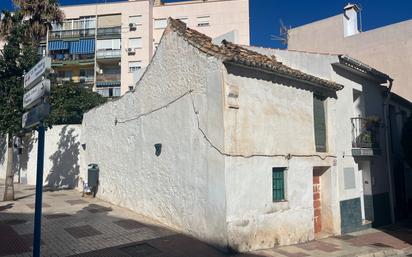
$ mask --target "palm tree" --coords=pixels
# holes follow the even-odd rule
[[[13,0],[17,10],[23,15],[27,18],[26,22],[28,26],[26,37],[30,39],[36,44],[43,38],[46,36],[48,29],[51,29],[53,23],[62,24],[64,17],[64,12],[59,8],[59,4],[57,0]]]

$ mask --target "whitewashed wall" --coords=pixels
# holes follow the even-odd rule
[[[326,172],[321,176],[329,176],[322,188],[323,199],[322,203],[324,229],[333,234],[339,233],[334,226],[339,222],[338,211],[331,211],[337,204],[337,191],[332,190],[336,185],[336,172],[334,168],[334,158],[321,159],[317,156],[334,155],[335,149],[333,141],[329,139],[328,153],[317,153],[315,149],[313,114],[313,89],[304,88],[301,84],[256,71],[249,75],[247,70],[236,67],[228,67],[229,74],[225,78],[226,89],[238,92],[238,109],[225,108],[225,152],[240,154],[245,156],[260,155],[253,157],[226,157],[225,167],[226,171],[227,216],[229,244],[237,250],[245,251],[299,243],[314,239],[314,228],[313,191],[312,184],[314,167],[325,167]],[[272,195],[272,167],[285,167],[286,201],[273,202]],[[336,100],[330,97],[327,101],[327,131],[335,130],[333,119]],[[288,155],[314,155],[307,157],[293,157],[289,160],[283,156]]]
[[[198,127],[197,114],[199,118],[199,124],[219,146],[223,143],[223,131],[221,89],[221,64],[214,58],[201,54],[173,32],[165,34],[155,55],[152,62],[133,92],[128,93],[119,99],[92,110],[84,115],[82,141],[86,150],[82,152],[81,163],[97,163],[100,168],[100,187],[96,196],[155,219],[176,229],[222,247],[226,246],[224,158],[209,146]],[[161,154],[156,157],[154,144],[162,144]],[[85,177],[85,168],[80,176]]]
[[[80,164],[79,160],[80,144],[80,125],[57,125],[46,131],[45,138],[45,151],[43,184],[46,186],[62,188],[72,188],[77,186]],[[22,141],[22,154],[19,155],[16,149],[14,151],[14,160],[13,169],[15,176],[14,181],[26,184],[35,185],[36,181],[37,149],[37,132],[33,132],[32,134],[25,137]],[[1,151],[0,161],[0,177],[5,179],[6,165],[6,149]],[[7,147],[5,144],[0,143],[0,147]]]

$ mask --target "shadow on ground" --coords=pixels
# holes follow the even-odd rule
[[[406,219],[404,220],[398,221],[396,224],[385,226],[377,229],[381,231],[407,243],[412,245],[412,219]]]
[[[76,256],[80,257],[93,256],[104,257],[109,256],[122,257],[141,256],[172,257],[184,256],[197,257],[219,257],[223,256],[242,257],[259,257],[259,255],[247,254],[230,254],[221,252],[211,246],[193,238],[174,232],[166,228],[129,219],[120,218],[115,215],[111,215],[112,208],[92,203],[87,203],[87,198],[78,198],[70,203],[77,204],[88,204],[74,213],[65,212],[51,213],[48,208],[43,209],[42,231],[59,232],[59,237],[49,234],[42,234],[42,255],[47,256]],[[7,244],[0,243],[0,256],[15,255],[32,252],[33,228],[33,213],[10,213],[18,202],[10,203],[0,202],[0,242],[7,242]],[[169,235],[152,239],[125,243],[112,247],[104,248],[78,254],[74,252],[70,255],[59,252],[59,249],[49,249],[49,245],[57,245],[53,240],[60,240],[65,237],[71,239],[61,243],[72,249],[78,249],[78,240],[85,242],[111,238],[116,239],[118,234],[110,234],[106,231],[100,229],[98,224],[108,226],[115,226],[117,231],[124,231],[124,235],[131,233],[141,233],[145,231],[150,231],[156,235]],[[54,205],[51,200],[63,192],[49,192],[43,203]],[[33,192],[29,190],[25,191],[21,190],[22,198],[30,196]],[[19,231],[30,231],[30,233],[20,234]],[[82,222],[86,220],[91,222]]]

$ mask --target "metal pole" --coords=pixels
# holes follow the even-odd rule
[[[45,128],[43,123],[40,123],[38,130],[38,144],[37,167],[36,187],[35,210],[34,228],[33,245],[33,257],[40,257],[40,253],[41,231],[41,226],[42,204],[42,195],[43,177],[44,155]]]

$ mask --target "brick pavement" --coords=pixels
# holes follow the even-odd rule
[[[97,198],[81,197],[81,193],[74,190],[44,192],[43,197],[44,206],[42,224],[42,246],[41,250],[43,256],[72,256],[85,257],[89,256],[102,257],[108,256],[125,257],[135,256],[178,257],[206,257],[233,256],[242,257],[277,256],[282,257],[329,256],[390,256],[398,254],[402,256],[407,251],[412,250],[412,222],[389,227],[384,230],[369,230],[339,237],[333,237],[298,245],[281,247],[242,254],[223,254],[212,247],[195,239],[180,234],[147,218],[126,209],[109,204]],[[31,256],[31,249],[33,234],[33,222],[34,186],[16,185],[16,202],[0,202],[0,257],[24,257]],[[0,180],[0,198],[3,191],[3,181]]]

